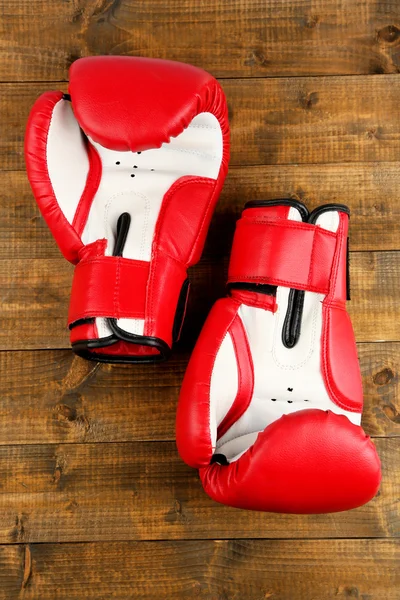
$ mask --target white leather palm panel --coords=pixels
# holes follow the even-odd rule
[[[223,152],[223,136],[218,120],[210,113],[198,114],[181,134],[159,148],[140,152],[119,152],[107,149],[89,139],[98,152],[102,165],[102,178],[92,203],[87,221],[82,236],[82,241],[87,244],[102,238],[108,239],[107,255],[112,255],[116,237],[117,220],[123,212],[128,212],[132,218],[123,253],[124,257],[139,260],[150,261],[153,235],[164,195],[177,180],[184,176],[196,176],[216,179],[221,165]],[[83,137],[69,102],[62,100],[55,107],[49,130],[47,156],[49,174],[60,208],[68,220],[72,221],[86,182],[89,166]],[[140,319],[120,319],[117,324],[120,328],[137,335],[143,334],[144,321]],[[111,332],[105,319],[95,319],[100,337],[107,337]]]
[[[359,425],[361,420],[361,414],[343,410],[331,400],[325,386],[321,369],[322,302],[325,296],[309,292],[305,293],[301,333],[299,340],[293,348],[287,348],[283,345],[281,337],[288,302],[289,288],[277,287],[277,309],[275,313],[262,309],[241,304],[238,313],[246,331],[254,366],[254,390],[252,400],[247,410],[216,444],[216,451],[226,456],[230,461],[235,460],[253,444],[259,432],[283,415],[311,408],[327,410],[347,416],[352,423]],[[324,213],[317,222],[328,229],[336,230],[339,222],[337,213]],[[232,358],[226,364],[225,377],[230,379],[232,370]],[[211,387],[211,405],[217,403]],[[228,402],[224,399],[225,407]],[[220,376],[223,377],[223,368]]]
[[[89,163],[83,135],[73,113],[70,102],[61,99],[54,107],[48,131],[46,153],[47,170],[57,200],[61,210],[69,222],[72,223],[79,200],[84,190],[89,169]]]

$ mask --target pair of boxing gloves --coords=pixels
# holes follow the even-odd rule
[[[347,248],[349,210],[343,205],[324,205],[310,213],[301,202],[286,200],[248,202],[237,225],[230,259],[227,297],[217,301],[207,319],[190,360],[179,399],[177,419],[177,445],[183,460],[199,470],[204,489],[214,500],[236,507],[277,512],[314,513],[346,510],[364,504],[376,494],[380,481],[380,463],[374,446],[360,426],[363,405],[362,386],[352,325],[346,310],[348,273]],[[83,357],[105,362],[151,362],[166,359],[181,331],[189,290],[187,268],[199,261],[213,210],[227,172],[229,156],[229,130],[225,97],[216,79],[200,69],[176,62],[132,57],[93,57],[77,60],[70,69],[69,95],[58,91],[44,93],[34,105],[28,121],[25,148],[28,175],[37,203],[65,258],[75,265],[68,319],[72,348]]]

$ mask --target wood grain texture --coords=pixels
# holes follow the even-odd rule
[[[399,248],[400,230],[400,204],[398,198],[400,186],[400,162],[388,163],[378,163],[270,166],[250,167],[231,167],[212,221],[206,251],[217,258],[228,253],[236,220],[247,200],[273,199],[279,197],[292,197],[305,202],[311,209],[320,204],[332,202],[347,204],[351,209],[350,232],[352,250],[393,250]],[[0,251],[0,259],[60,258],[60,252],[38,209],[24,171],[0,172],[0,236],[2,240]]]
[[[132,0],[77,0],[72,2],[37,0],[12,0],[7,2],[2,11],[0,81],[45,81],[66,79],[69,65],[74,59],[91,54],[116,54],[150,56],[189,62],[209,70],[219,77],[246,77],[280,75],[397,73],[400,68],[400,8],[397,0],[381,0],[377,3],[366,0],[321,0],[288,2],[284,0],[234,0],[222,4],[216,0],[197,2],[190,0],[145,0],[139,3]]]
[[[176,405],[183,376],[189,356],[189,352],[177,351],[167,363],[156,365],[97,365],[74,356],[70,350],[50,351],[0,352],[0,371],[2,375],[0,382],[0,445],[122,441],[159,440],[174,440]],[[363,425],[368,434],[374,436],[400,436],[400,403],[398,370],[400,362],[400,343],[358,344],[365,398]]]
[[[174,354],[170,361],[157,365],[116,365],[98,364],[75,357],[69,349],[64,351],[0,352],[0,369],[2,376],[0,383],[0,444],[99,442],[134,440],[174,440],[176,404],[180,386],[188,358],[187,354]],[[396,405],[393,393],[389,393],[392,406]],[[384,430],[391,429],[388,418]]]
[[[179,542],[136,542],[4,546],[0,546],[0,562],[4,567],[0,575],[0,600],[55,600],[109,599],[122,600],[138,599],[189,600],[195,598],[210,600],[240,599],[253,600],[269,599],[278,600],[347,600],[352,597],[367,600],[398,600],[399,573],[398,564],[400,557],[398,540],[357,540],[296,540],[242,540]]]
[[[244,511],[220,505],[209,498],[202,489],[197,472],[184,464],[178,455],[173,442],[142,442],[128,443],[4,446],[0,448],[0,474],[2,485],[0,492],[0,543],[13,543],[134,540],[244,538],[336,538],[364,537],[373,538],[400,537],[400,509],[398,501],[400,490],[400,473],[398,466],[400,455],[400,440],[396,438],[377,438],[375,442],[382,462],[383,479],[378,496],[366,505],[356,510],[328,515],[290,515]]]
[[[0,284],[2,292],[2,306],[0,322],[0,349],[6,350],[19,349],[69,348],[69,337],[66,324],[73,267],[60,256],[60,259],[0,260]],[[400,274],[399,254],[395,252],[356,252],[351,254],[350,263],[352,298],[349,306],[357,341],[361,342],[382,341],[395,341],[400,339],[400,305],[398,301],[398,290]],[[225,287],[227,266],[227,255],[223,260],[215,254],[202,259],[200,263],[189,271],[192,289],[182,337],[184,346],[192,346],[206,316],[215,300],[226,293]],[[224,249],[226,253],[230,246],[230,242]]]
[[[231,165],[298,164],[379,161],[398,161],[400,153],[400,78],[395,75],[368,76],[279,78],[267,79],[229,79],[221,81],[228,99],[231,127]],[[45,90],[57,88],[66,89],[66,84],[24,84],[16,83],[0,85],[0,122],[8,124],[0,138],[0,156],[3,170],[24,170],[23,143],[26,120],[35,99]]]
[[[400,200],[400,3],[396,0],[233,0],[229,2],[182,0],[0,0],[0,287],[0,600],[170,599],[239,600],[400,600],[400,436],[399,361],[400,353]],[[383,465],[383,482],[377,497],[360,509],[337,514],[300,516],[240,511],[214,503],[203,491],[197,473],[181,462],[174,444],[176,402],[190,352],[213,301],[225,293],[226,271],[235,222],[245,201],[283,196],[301,199],[311,208],[328,201],[348,204],[351,209],[351,312],[357,339],[365,396],[363,427],[374,439]],[[68,66],[79,57],[96,54],[152,56],[192,62],[219,77],[227,95],[232,133],[232,156],[230,172],[214,217],[201,263],[190,272],[193,288],[182,339],[169,363],[157,365],[98,365],[75,357],[69,349],[66,319],[73,268],[63,260],[36,206],[24,172],[23,141],[27,116],[37,95],[48,89],[67,89]]]
[[[398,101],[399,78],[395,75],[361,77],[315,77],[311,78],[226,80],[222,82],[229,103],[232,132],[232,163],[249,165],[268,164],[290,164],[351,162],[397,160],[400,137],[400,107]]]
[[[377,436],[400,435],[400,382],[397,373],[400,363],[400,343],[384,343],[382,344],[359,344],[358,348],[364,393],[364,408],[362,424],[367,434]]]

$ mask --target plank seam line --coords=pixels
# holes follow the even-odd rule
[[[261,81],[301,79],[332,79],[351,78],[356,79],[377,78],[393,78],[398,77],[398,73],[372,73],[368,72],[358,73],[321,73],[317,74],[291,75],[286,74],[282,75],[260,76],[262,75],[250,76],[243,75],[239,76],[219,76],[212,73],[215,78],[219,81]],[[12,85],[47,84],[51,85],[56,84],[69,84],[69,79],[49,80],[35,80],[19,79],[17,80],[0,80],[0,85]]]
[[[49,442],[39,443],[41,442],[26,443],[0,444],[0,450],[10,448],[25,448],[34,447],[41,448],[59,446],[79,446],[102,445],[125,445],[132,444],[130,445],[145,444],[175,444],[176,440],[175,438],[165,439],[157,439],[140,438],[132,440],[119,440],[113,441],[111,440],[88,441],[70,441]],[[392,435],[370,435],[369,437],[374,440],[395,440],[400,442],[400,434],[394,434]],[[11,492],[0,492],[0,498],[3,493],[7,494]],[[184,464],[182,460],[180,464]]]
[[[200,541],[207,542],[234,542],[238,541],[251,542],[258,542],[262,541],[275,542],[285,542],[292,543],[296,541],[310,542],[310,544],[317,542],[336,541],[357,541],[361,542],[366,541],[393,544],[400,547],[400,539],[398,536],[388,537],[359,537],[351,536],[349,537],[283,537],[278,537],[274,538],[270,537],[229,537],[203,538],[199,537],[193,538],[170,538],[148,539],[126,539],[100,540],[89,540],[65,541],[59,542],[55,541],[19,542],[0,542],[0,547],[15,546],[19,547],[32,546],[52,546],[70,545],[131,544],[185,544],[189,542],[196,542]]]

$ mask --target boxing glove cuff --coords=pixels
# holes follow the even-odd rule
[[[234,238],[228,276],[228,284],[239,282],[246,282],[252,284],[266,284],[286,287],[326,294],[328,291],[336,244],[337,234],[327,231],[308,223],[289,221],[268,220],[251,214],[254,209],[247,209],[242,218],[238,221]]]

